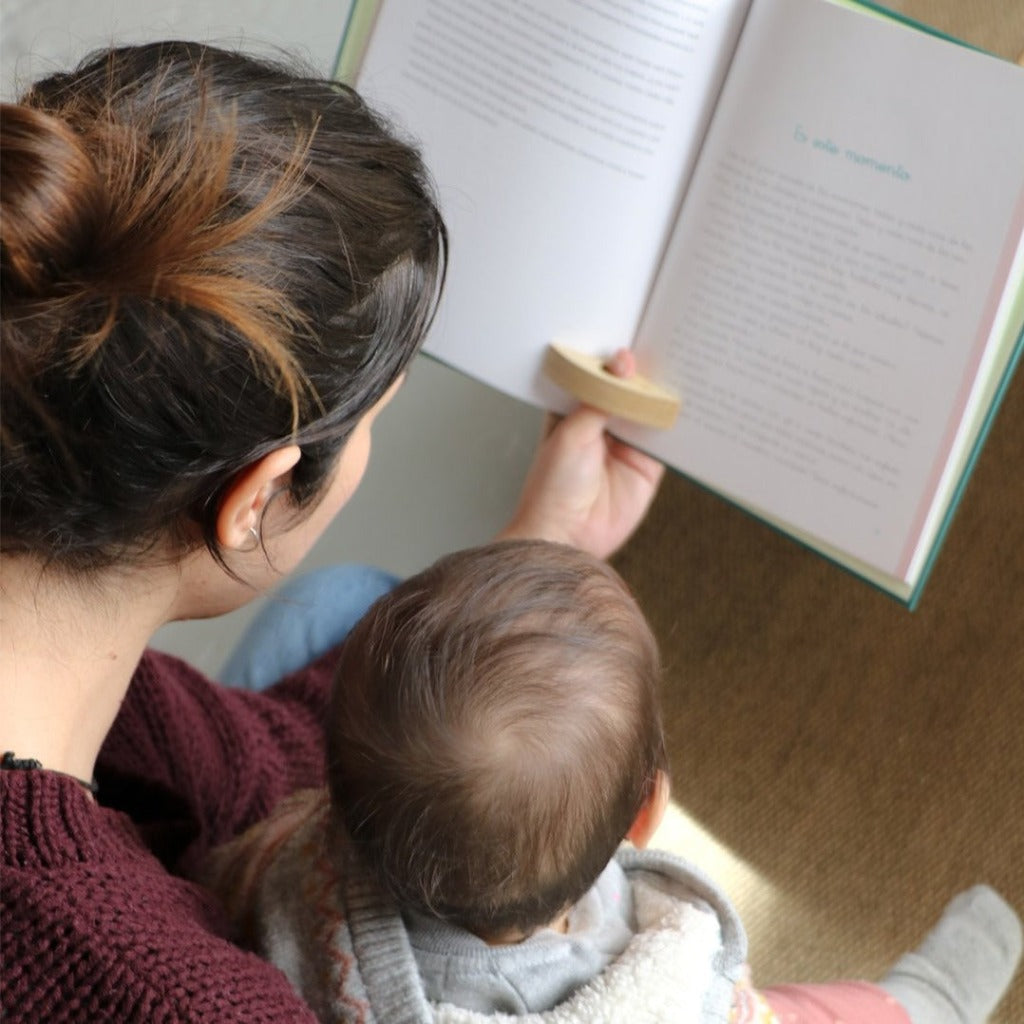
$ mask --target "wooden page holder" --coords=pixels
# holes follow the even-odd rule
[[[670,391],[639,375],[628,378],[617,377],[606,370],[600,358],[552,343],[546,351],[543,367],[546,376],[553,382],[583,402],[607,413],[644,426],[664,429],[673,425],[680,411],[680,398]]]

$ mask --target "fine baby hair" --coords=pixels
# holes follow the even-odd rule
[[[416,350],[433,313],[445,266],[446,234],[420,158],[349,89],[288,68],[200,44],[168,42],[102,51],[72,71],[47,77],[2,111],[2,506],[4,551],[31,555],[70,572],[87,572],[155,553],[172,558],[203,543],[223,562],[215,531],[217,501],[236,473],[284,443],[299,444],[302,456],[290,478],[290,499],[299,507],[314,505],[353,427],[395,381]],[[156,550],[170,528],[172,550]]]
[[[349,635],[339,660],[328,726],[328,775],[333,807],[369,869],[398,906],[445,919],[485,938],[529,934],[577,901],[602,872],[648,798],[665,758],[657,695],[659,665],[657,645],[641,612],[620,578],[603,562],[570,547],[539,541],[506,541],[450,555],[380,599]]]

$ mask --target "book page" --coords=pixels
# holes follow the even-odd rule
[[[902,580],[906,578],[981,361],[1024,221],[1024,74],[1013,66],[923,33],[818,0],[755,0],[637,345],[641,369],[682,392],[683,411],[675,428],[661,436],[626,428],[621,433],[697,479],[794,532]]]
[[[572,400],[539,378],[545,345],[554,339],[602,355],[631,342],[679,200],[683,180],[706,122],[749,0],[687,0],[669,5],[649,0],[424,0],[414,5],[393,1],[382,4],[358,79],[359,90],[422,143],[426,161],[436,181],[451,240],[451,266],[441,309],[425,350],[505,392],[549,407],[565,408]]]

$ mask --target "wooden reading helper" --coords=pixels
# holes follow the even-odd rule
[[[623,378],[610,373],[598,357],[579,352],[552,342],[546,352],[543,369],[550,380],[585,403],[612,415],[620,417],[641,425],[662,429],[672,426],[680,411],[680,400],[677,395],[639,375]]]

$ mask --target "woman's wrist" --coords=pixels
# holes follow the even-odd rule
[[[538,516],[521,515],[517,513],[503,529],[499,531],[494,539],[498,541],[507,540],[542,540],[580,547],[569,535],[567,531],[550,522],[545,522]]]

